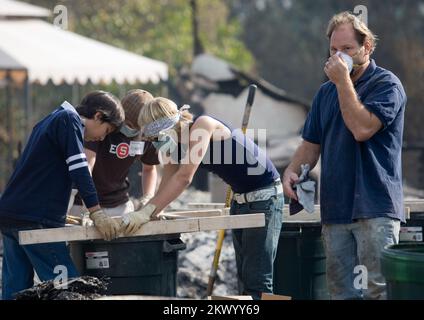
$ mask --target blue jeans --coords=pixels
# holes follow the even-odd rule
[[[43,228],[43,225],[35,225],[30,228],[2,228],[3,242],[4,246],[2,276],[2,299],[6,300],[10,300],[14,298],[14,294],[22,290],[32,287],[34,284],[34,268],[40,281],[45,281],[53,279],[59,276],[61,271],[66,267],[68,278],[77,277],[78,273],[74,265],[65,242],[28,245],[23,246],[19,245],[18,231],[23,230]],[[63,266],[61,269],[55,270],[55,266]]]
[[[236,259],[238,277],[239,289],[240,294],[245,294],[250,295],[255,299],[261,299],[261,293],[273,293],[273,266],[276,255],[282,224],[282,216],[284,201],[284,196],[280,194],[270,198],[269,200],[252,202],[243,204],[239,204],[233,201],[230,212],[231,215],[238,214],[265,213],[265,226],[258,228],[234,229],[232,233]]]
[[[360,219],[354,223],[346,224],[323,224],[322,231],[326,256],[326,272],[328,288],[331,299],[337,300],[352,299],[386,299],[386,291],[385,280],[381,272],[380,262],[381,252],[386,245],[399,243],[400,221],[389,218],[380,217],[369,219]]]

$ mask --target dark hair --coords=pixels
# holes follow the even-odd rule
[[[124,121],[125,117],[123,108],[118,98],[108,92],[98,90],[89,93],[85,95],[80,104],[76,108],[78,114],[85,117],[89,119],[93,119],[96,113],[99,112],[102,114],[100,121],[109,123],[117,128],[120,128]]]

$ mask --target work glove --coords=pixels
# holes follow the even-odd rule
[[[81,225],[87,227],[93,226],[93,220],[90,219],[90,213],[88,212],[84,212],[86,213],[83,213],[81,221]]]
[[[104,239],[108,241],[109,241],[116,238],[119,234],[120,230],[120,224],[112,218],[108,216],[101,209],[94,212],[90,213],[90,219],[93,221],[94,225],[101,234]]]
[[[144,207],[153,197],[154,196],[150,194],[146,194],[142,196],[139,201],[140,201],[141,205],[141,207]]]
[[[137,211],[143,208],[153,197],[153,195],[147,194],[145,195],[142,196],[142,197],[135,201],[135,206],[134,204],[135,210],[136,211]]]
[[[156,206],[152,204],[148,204],[140,210],[128,213],[123,214],[122,218],[121,229],[125,236],[129,236],[135,234],[140,228],[144,224],[150,221],[152,215],[156,209]]]

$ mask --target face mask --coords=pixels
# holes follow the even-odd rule
[[[157,149],[156,150],[163,152],[164,153],[170,152],[168,153],[173,153],[177,146],[177,144],[171,136],[167,135],[166,135],[159,138],[159,141],[154,141],[152,142],[153,146]]]
[[[122,134],[129,138],[133,138],[139,135],[140,131],[136,129],[133,129],[128,126],[124,124],[124,125],[121,126],[120,131]]]
[[[362,47],[352,56],[351,56],[343,52],[339,51],[338,50],[336,54],[344,60],[348,67],[349,73],[351,73],[353,68],[356,67],[358,67],[364,64],[366,62],[359,64],[355,64],[353,60],[353,58],[359,54],[363,47]]]
[[[349,72],[350,74],[353,68],[353,61],[352,57],[351,57],[347,54],[340,51],[339,50],[336,54],[341,58],[342,58],[347,65],[348,67]]]

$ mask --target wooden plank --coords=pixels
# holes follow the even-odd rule
[[[189,218],[208,217],[219,216],[223,214],[222,210],[202,210],[198,211],[188,211],[168,212],[162,213],[159,215],[168,219],[180,219]]]
[[[259,227],[258,221],[254,214],[242,216],[228,216],[228,209],[224,210],[179,211],[166,213],[171,215],[176,219],[169,221],[152,221],[143,226],[134,236],[145,236],[159,234],[166,234],[192,232],[223,229]],[[22,231],[19,234],[19,240],[22,245],[38,243],[43,243],[65,241],[77,241],[101,239],[100,235],[97,231],[95,227],[89,227],[73,226],[71,227]],[[283,210],[283,222],[320,222],[320,206],[315,204],[315,212],[312,214],[302,211],[295,215],[289,216],[289,208],[286,204]],[[405,200],[404,205],[406,216],[408,218],[415,213],[420,213],[424,212],[424,199]],[[199,204],[193,203],[192,207],[197,206],[203,208],[222,208],[225,204],[217,203],[203,203]],[[216,221],[210,219],[216,219],[225,217],[227,219],[216,220]],[[200,222],[205,218],[205,222]]]
[[[292,300],[292,298],[291,296],[277,295],[266,293],[262,293],[261,298],[261,300]]]
[[[283,223],[285,222],[300,223],[304,222],[313,223],[321,223],[320,209],[320,205],[315,205],[315,211],[311,214],[303,210],[298,213],[294,215],[289,215],[289,205],[285,204],[283,211]],[[410,199],[404,200],[404,204],[405,216],[406,220],[414,219],[414,214],[424,213],[424,199]],[[224,207],[224,203],[188,203],[189,208],[220,208]]]
[[[410,213],[424,213],[424,199],[414,199],[412,200],[406,200],[404,201],[404,205],[405,207],[409,207]]]
[[[188,208],[195,209],[220,209],[225,208],[225,203],[188,203],[187,206]]]
[[[190,211],[168,212],[159,215],[168,219],[183,219],[187,218],[206,217],[213,217],[218,216],[229,215],[229,208],[224,208],[220,210],[210,210]]]
[[[260,227],[265,225],[265,218],[263,213],[257,214],[209,217],[190,218],[184,219],[151,221],[142,226],[132,237],[165,234],[183,233],[224,229],[245,228]],[[103,239],[95,227],[71,226],[62,228],[42,229],[23,231],[19,231],[19,243],[22,245],[68,241],[82,241],[86,240]],[[125,237],[123,234],[118,237]]]
[[[30,230],[31,231],[19,231],[19,243],[23,245],[39,243],[45,243],[67,241],[82,241],[86,240],[103,239],[95,227],[72,226],[70,227]],[[194,232],[198,231],[198,223],[197,219],[187,219],[183,220],[179,220],[167,221],[165,220],[151,221],[142,226],[138,232],[133,236],[144,236],[158,234],[168,234],[184,232]],[[124,237],[122,234],[118,237]]]
[[[289,206],[286,204],[283,209],[283,215],[284,221],[291,220],[296,220],[304,221],[302,220],[311,221],[320,221],[320,205],[315,205],[315,209],[314,213],[310,214],[303,210],[294,216],[290,216],[289,211]],[[220,209],[224,208],[223,210],[229,210],[229,208],[225,208],[225,204],[223,203],[187,203],[187,207],[191,209],[198,209],[202,208],[215,209]]]
[[[261,227],[265,226],[265,217],[263,213],[259,214],[255,214],[235,215],[228,216],[212,217],[199,219],[200,230],[205,231],[217,230],[224,229],[240,229],[242,224],[244,228],[248,228]]]

